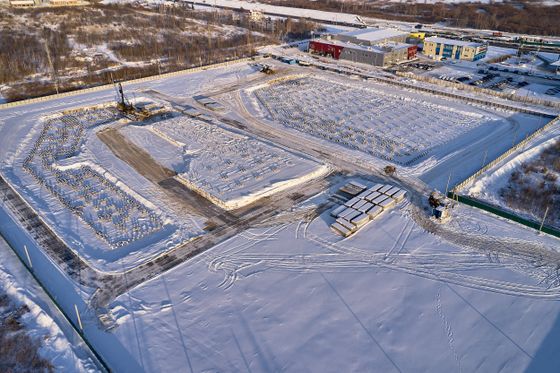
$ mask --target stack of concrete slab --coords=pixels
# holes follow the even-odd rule
[[[386,211],[392,208],[406,197],[406,191],[396,186],[388,184],[376,184],[370,187],[358,182],[352,181],[342,187],[339,191],[349,196],[348,200],[343,204],[335,206],[330,213],[336,220],[331,226],[333,230],[345,237],[349,236]]]

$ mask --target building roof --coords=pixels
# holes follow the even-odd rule
[[[402,36],[408,36],[408,32],[404,32],[394,29],[379,29],[367,28],[339,34],[345,36],[352,36],[358,39],[374,43],[374,42],[385,39],[390,38]]]
[[[375,45],[364,45],[352,43],[334,39],[316,39],[315,41],[327,44],[335,45],[354,50],[370,51],[378,53],[386,53],[391,51],[405,48],[407,49],[413,45],[402,43],[391,42]]]
[[[475,47],[483,45],[482,43],[452,39],[445,38],[439,37],[430,37],[425,39],[425,42],[432,42],[451,45],[464,46],[470,46]]]

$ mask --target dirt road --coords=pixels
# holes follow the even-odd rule
[[[134,144],[125,137],[115,128],[107,128],[96,133],[101,142],[106,144],[117,157],[133,167],[136,171],[149,180],[156,184],[177,174],[175,172],[162,166],[153,159],[146,151]]]

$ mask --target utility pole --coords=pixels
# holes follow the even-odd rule
[[[449,174],[448,180],[446,186],[445,195],[446,199],[448,194],[448,189],[450,181],[451,175],[451,171]]]
[[[30,269],[33,269],[32,262],[26,245],[24,245],[24,250],[26,254],[27,260],[28,260]]]
[[[545,220],[549,209],[549,206],[547,206],[539,229],[539,232],[541,232],[544,225]]]
[[[486,161],[488,150],[489,149],[487,149],[484,154],[484,155],[481,167],[482,169],[484,166]]]
[[[83,333],[83,327],[81,319],[79,312],[79,311],[76,304],[75,305],[75,310],[77,317],[78,324],[80,328],[80,329]]]
[[[48,62],[51,68],[56,91],[57,94],[59,94],[58,79],[54,67],[50,53],[46,38],[45,40],[44,38],[44,44]]]

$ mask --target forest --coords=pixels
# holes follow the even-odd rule
[[[31,9],[7,9],[0,12],[0,68],[0,94],[5,100],[10,101],[110,83],[119,80],[127,80],[254,55],[257,47],[292,38],[308,37],[311,30],[316,30],[319,26],[306,20],[265,19],[261,22],[252,22],[247,14],[229,11],[219,11],[211,12],[194,10],[186,5],[159,6],[149,7],[136,4],[118,5],[96,4],[88,7],[37,8]]]
[[[301,0],[261,0],[270,4],[328,11],[351,13],[369,17],[421,23],[433,23],[444,22],[448,26],[498,30],[506,32],[549,36],[560,35],[560,23],[558,19],[560,12],[560,5],[546,6],[537,2],[527,1],[504,2],[454,3],[391,2],[370,0],[371,1],[343,0],[319,0],[315,1]]]

